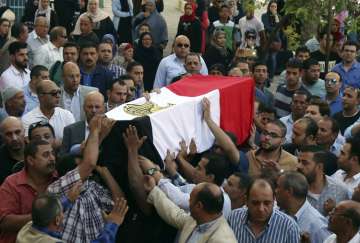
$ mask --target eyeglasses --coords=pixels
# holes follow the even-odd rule
[[[189,48],[190,45],[188,44],[177,43],[179,44],[175,45],[179,48],[185,47],[183,48]]]
[[[50,95],[54,97],[58,96],[62,93],[61,92],[60,90],[55,90],[57,91],[47,92],[43,92],[40,94],[46,95]]]
[[[327,84],[334,85],[338,82],[335,78],[331,79],[325,79],[325,81]]]
[[[261,135],[266,136],[268,136],[274,139],[278,138],[282,138],[282,136],[272,132],[263,131],[262,130]]]
[[[155,168],[151,168],[149,169],[144,173],[147,175],[153,176],[157,171],[161,171],[159,169],[154,167]]]

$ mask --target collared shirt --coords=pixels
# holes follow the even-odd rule
[[[322,214],[325,215],[324,207],[324,203],[329,199],[330,199],[334,200],[336,204],[344,200],[349,200],[350,198],[350,194],[348,189],[343,184],[328,176],[325,176],[325,185],[318,197],[313,194],[310,192],[308,192],[307,199],[312,206],[316,209]]]
[[[158,67],[155,78],[154,84],[154,88],[161,88],[170,84],[173,78],[174,78],[184,73],[186,73],[186,71],[184,67],[184,62],[177,57],[176,54],[172,54],[162,59]],[[200,57],[202,66],[200,72],[200,74],[206,75],[208,74],[208,70],[206,65],[202,57]]]
[[[117,79],[121,76],[126,74],[126,70],[122,67],[119,65],[113,64],[108,65],[110,66],[104,66],[103,64],[103,67],[109,70],[113,75],[113,79]]]
[[[30,88],[30,84],[28,84],[23,88],[24,94],[24,96],[26,104],[25,109],[23,115],[24,115],[38,106],[39,106],[39,102],[37,94],[32,92]]]
[[[300,239],[300,231],[298,226],[294,220],[290,217],[276,209],[273,209],[273,211],[268,222],[263,231],[260,235],[256,237],[252,231],[250,225],[249,217],[247,208],[240,208],[232,211],[230,216],[228,220],[230,226],[233,230],[238,242],[255,243],[293,243],[298,243]]]
[[[335,65],[332,71],[339,73],[343,82],[342,88],[343,88],[347,85],[352,86],[358,88],[360,88],[360,63],[356,61],[354,61],[354,62],[349,70],[347,72],[344,68],[344,66],[343,62],[339,63],[340,64]]]
[[[62,62],[63,60],[63,47],[56,47],[53,43],[49,41],[49,42],[41,46],[38,51],[34,54],[33,66],[38,65],[42,65],[49,69],[50,69],[55,62],[58,61]]]
[[[80,121],[81,119],[81,113],[80,94],[80,88],[78,88],[76,92],[75,91],[73,95],[67,93],[64,89],[64,91],[62,94],[63,98],[64,108],[72,113],[75,119],[75,121]]]
[[[86,119],[85,120],[85,140],[88,138],[90,131],[89,125]]]
[[[286,127],[287,131],[286,132],[286,137],[285,135],[286,142],[284,143],[291,143],[292,141],[292,131],[293,125],[294,121],[293,123],[292,113],[291,112],[288,116],[282,117],[280,119],[281,123],[282,121],[283,123]]]
[[[342,102],[342,98],[340,94],[336,97],[336,99],[335,100],[328,102],[330,101],[326,100],[328,103],[330,107],[330,115],[332,116],[337,113],[343,110]]]
[[[325,85],[325,81],[322,79],[318,79],[315,83],[311,85],[307,85],[303,83],[303,84],[307,90],[312,94],[310,95],[321,97],[325,97],[326,93]]]
[[[55,133],[55,137],[58,139],[62,139],[63,135],[63,128],[75,122],[74,115],[73,117],[72,113],[66,110],[59,107],[56,107],[53,114],[51,118],[49,119],[42,113],[39,106],[34,109],[26,114],[22,117],[22,121],[24,126],[25,132],[25,136],[27,136],[29,127],[32,124],[41,121],[47,121],[54,129]]]
[[[340,155],[340,152],[342,147],[345,143],[345,139],[341,134],[341,133],[340,131],[334,143],[330,148],[330,152],[338,156]]]
[[[354,188],[358,186],[360,182],[360,173],[358,173],[355,175],[349,178],[345,179],[347,175],[347,174],[344,170],[340,169],[336,171],[331,177],[338,181],[345,184],[350,191],[353,192]]]
[[[313,207],[311,205],[306,199],[304,203],[302,206],[295,215],[296,222],[297,222],[299,226],[302,233],[305,232],[309,233],[310,235],[311,242],[316,243],[321,243],[331,234],[328,230],[328,220],[322,215]]]
[[[102,216],[102,211],[111,211],[113,206],[113,202],[109,191],[96,182],[90,179],[82,183],[81,194],[72,207],[64,213],[64,226],[62,234],[62,239],[66,242],[89,242],[97,238],[97,237],[101,232],[104,226],[104,220]],[[50,185],[49,184],[48,191],[61,196],[65,195],[69,192],[73,185],[81,180],[78,168],[76,168],[69,172]]]
[[[359,125],[360,123],[360,117],[359,119],[345,130],[344,135],[345,138],[351,138],[353,136],[352,131],[351,131],[353,127]]]
[[[191,192],[196,185],[194,184],[187,184],[183,186],[178,187],[172,184],[170,180],[168,179],[160,179],[158,186],[169,198],[169,199],[179,207],[188,212],[190,211],[189,201],[190,195]],[[222,191],[224,196],[223,214],[226,219],[230,215],[231,209],[231,201],[227,193],[221,188]]]
[[[6,216],[11,214],[20,215],[30,214],[32,209],[32,203],[38,193],[32,186],[28,184],[28,176],[26,170],[22,168],[22,170],[12,175],[8,176],[0,188],[0,221],[2,221]],[[15,242],[17,232],[12,232],[12,233],[0,231],[0,242]],[[55,172],[49,180],[49,184],[57,179]]]
[[[48,36],[45,38],[40,38],[36,33],[34,29],[29,35],[27,41],[28,47],[27,45],[28,50],[29,66],[32,67],[32,64],[34,59],[35,53],[39,50],[41,46],[49,42],[49,36]]]
[[[216,219],[206,223],[199,225],[196,226],[186,242],[189,243],[197,243],[207,231],[221,219],[221,217],[220,217]]]
[[[337,243],[337,235],[335,234],[333,234],[329,236],[323,243]],[[360,233],[358,233],[360,232],[356,233],[350,241],[347,242],[349,243],[359,243],[360,241]]]
[[[0,90],[2,90],[2,91],[11,86],[11,87],[15,87],[19,89],[23,89],[23,87],[29,83],[30,79],[30,70],[28,69],[21,71],[15,68],[16,67],[12,65],[2,73],[0,77]]]

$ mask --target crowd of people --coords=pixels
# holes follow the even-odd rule
[[[224,0],[184,0],[184,11],[179,20],[174,43],[169,43],[168,26],[163,15],[165,0],[112,0],[113,17],[100,8],[99,0],[54,0],[53,5],[47,0],[27,0],[23,16],[16,16],[7,5],[0,7],[0,229],[0,243],[59,242],[80,243],[95,242],[226,242],[327,243],[360,242],[360,85],[359,32],[350,36],[341,18],[336,15],[328,25],[318,27],[313,37],[297,45],[297,50],[289,50],[282,0],[271,0],[261,18],[256,18],[254,1]],[[98,162],[104,141],[110,137],[118,123],[106,117],[104,113],[141,97],[150,98],[149,92],[160,92],[162,88],[191,75],[202,75],[227,76],[236,78],[251,77],[254,83],[254,111],[252,128],[245,144],[238,144],[234,133],[222,130],[211,115],[211,102],[205,97],[201,102],[202,118],[215,138],[214,145],[200,154],[194,139],[188,143],[179,140],[179,151],[168,151],[161,164],[145,156],[150,140],[133,124],[127,125],[121,132],[120,140],[126,151],[121,158],[114,158],[117,164]],[[171,55],[165,55],[168,44],[172,46]],[[297,31],[305,27],[297,22]]]

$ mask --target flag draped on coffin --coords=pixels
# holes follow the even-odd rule
[[[211,101],[211,115],[213,119],[222,129],[235,133],[238,138],[238,144],[244,142],[249,135],[251,127],[253,115],[254,93],[254,82],[252,78],[248,77],[241,78],[235,77],[203,76],[197,74],[195,76],[187,77],[169,86],[162,88],[160,94],[152,93],[150,102],[146,102],[145,98],[141,98],[123,105],[105,114],[110,118],[117,120],[129,120],[146,115],[150,118],[152,132],[153,142],[161,157],[164,158],[166,154],[166,150],[175,151],[179,151],[179,143],[183,138],[188,144],[192,138],[194,138],[199,152],[203,152],[212,146],[214,138],[205,122],[202,120],[202,110],[201,101],[205,96]]]

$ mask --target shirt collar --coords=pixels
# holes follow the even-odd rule
[[[360,178],[360,172],[351,177],[352,179],[357,180]],[[342,169],[341,173],[344,177],[348,174],[343,170]]]
[[[193,230],[198,232],[201,233],[205,233],[207,231],[220,220],[221,216],[217,218],[216,219],[206,223],[204,223],[200,225],[196,226],[197,227]]]
[[[308,201],[306,199],[305,201],[301,207],[297,212],[294,217],[298,220],[302,215],[309,207],[310,205]]]
[[[25,168],[22,169],[22,170],[18,172],[16,180],[16,184],[19,185],[27,185],[28,183],[28,174]],[[56,171],[55,170],[49,179],[50,182],[55,181],[58,177],[58,175]]]
[[[45,227],[43,227],[35,226],[33,223],[32,228],[33,228],[52,237],[54,237],[58,239],[61,239],[61,233],[59,232],[52,231]]]

